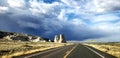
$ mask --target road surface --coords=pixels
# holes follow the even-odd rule
[[[100,51],[94,48],[80,44],[74,44],[76,45],[71,45],[57,48],[51,49],[45,51],[39,52],[32,54],[22,56],[14,57],[15,58],[117,58],[113,56]]]

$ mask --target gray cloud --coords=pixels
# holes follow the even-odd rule
[[[81,6],[80,1],[74,0],[76,1],[70,0],[63,0],[60,2],[55,1],[50,3],[45,3],[45,1],[40,0],[39,2],[35,0],[20,0],[22,1],[14,0],[9,0],[9,2],[8,4],[8,0],[0,0],[0,6],[4,6],[9,8],[8,9],[6,12],[2,13],[0,13],[0,29],[3,30],[17,32],[26,33],[36,35],[38,35],[51,38],[53,39],[54,35],[57,34],[63,33],[66,36],[67,40],[83,40],[91,38],[99,38],[107,36],[111,36],[108,33],[110,32],[106,32],[104,31],[109,29],[107,29],[103,30],[102,27],[104,25],[100,24],[104,22],[102,21],[110,21],[107,17],[107,20],[102,19],[98,19],[98,17],[102,18],[106,16],[110,16],[113,18],[110,20],[115,21],[112,19],[116,18],[118,19],[119,17],[111,15],[105,15],[107,14],[100,16],[102,15],[96,16],[95,14],[87,13],[86,9],[89,10],[87,11],[91,11],[91,9],[88,9],[90,5],[88,5],[94,2],[94,0],[88,4],[83,1],[82,2],[83,4],[84,2],[86,6]],[[116,24],[114,29],[111,29],[111,27],[113,27],[112,23],[107,23],[105,27],[106,29],[106,26],[109,27],[110,31],[112,30],[112,31],[117,29],[117,30],[119,29],[118,24]],[[105,9],[109,6],[105,6],[107,7],[105,8],[100,7],[100,9]],[[70,6],[71,2],[74,2],[73,5]],[[94,8],[94,7],[92,8],[98,10],[98,8]],[[98,23],[96,25],[96,21],[100,23]],[[18,3],[16,4],[14,4],[14,2]],[[114,9],[114,7],[110,9]],[[118,6],[116,9],[119,8]],[[95,1],[98,2],[100,1]],[[104,3],[106,4],[105,1]],[[116,1],[118,0],[114,0]],[[12,2],[13,4],[11,4]],[[85,8],[83,7],[87,7]],[[84,12],[83,10],[84,9]],[[85,14],[86,13],[88,14]]]
[[[7,0],[0,0],[1,4],[0,2],[0,6],[7,6],[8,5]]]

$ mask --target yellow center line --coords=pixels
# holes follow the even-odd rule
[[[70,50],[66,52],[66,55],[62,58],[67,58],[67,57],[78,45],[79,44],[76,45]]]

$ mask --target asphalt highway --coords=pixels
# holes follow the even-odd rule
[[[117,58],[113,56],[106,53],[100,51],[96,49],[85,45],[79,44],[74,44],[76,45],[71,45],[57,48],[51,49],[44,51],[31,54],[27,55],[26,55],[15,57],[13,58]]]

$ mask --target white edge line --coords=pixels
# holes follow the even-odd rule
[[[84,46],[96,54],[103,58],[106,58],[104,56],[92,49],[86,46]]]

